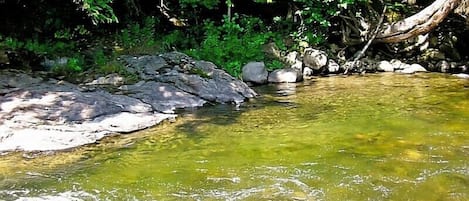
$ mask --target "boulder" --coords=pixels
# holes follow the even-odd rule
[[[268,72],[263,62],[249,62],[249,63],[243,66],[242,69],[242,80],[245,82],[249,82],[257,84],[263,84],[267,83],[268,73]]]
[[[304,54],[303,61],[304,65],[314,70],[318,70],[327,65],[328,59],[326,52],[323,51],[310,48],[308,49],[306,49]]]
[[[401,61],[397,59],[392,59],[390,62],[390,63],[393,67],[394,70],[402,70],[406,68],[407,67],[405,66],[409,64],[404,63]]]
[[[297,63],[298,57],[298,52],[296,51],[291,51],[293,52],[289,52],[285,57],[285,59],[284,57],[286,63],[289,64],[293,65],[293,64]]]
[[[414,64],[410,65],[404,69],[399,71],[401,73],[408,74],[412,74],[418,72],[427,72],[427,71],[424,67],[419,64]]]
[[[438,62],[435,67],[436,70],[440,72],[446,73],[450,71],[451,67],[450,63],[444,60],[443,60],[439,62]]]
[[[294,69],[290,68],[286,68],[284,69],[279,69],[275,70],[269,74],[268,79],[269,82],[276,83],[292,83],[301,81],[303,78],[302,73]]]
[[[114,94],[98,87],[90,89],[91,85],[109,84],[120,85],[123,78],[117,75],[110,75],[99,78],[86,85],[79,86],[63,81],[37,78],[20,71],[0,71],[0,152],[17,150],[32,151],[38,151],[66,149],[94,142],[110,134],[117,133],[128,133],[155,125],[165,119],[175,119],[174,110],[178,108],[198,107],[209,101],[220,103],[234,103],[239,104],[249,98],[258,95],[243,82],[234,78],[222,70],[216,68],[213,63],[204,61],[196,61],[182,53],[173,52],[161,55],[131,56],[122,56],[121,60],[125,63],[130,72],[134,72],[142,81],[132,85],[122,85]]]
[[[378,71],[385,72],[394,72],[394,66],[388,61],[379,61],[376,66]]]
[[[335,61],[331,59],[330,59],[327,65],[327,67],[328,73],[335,74],[339,73],[341,69],[340,65]]]
[[[453,76],[464,79],[469,79],[469,74],[461,73],[457,74],[453,74]]]
[[[306,68],[303,68],[303,76],[308,77],[313,76],[313,72],[314,73],[312,69],[308,67],[304,67]]]
[[[0,88],[12,88],[16,89],[5,92],[0,98],[0,151],[24,150],[28,151],[39,150],[51,150],[64,149],[94,142],[111,133],[136,131],[153,125],[167,118],[174,118],[174,115],[155,113],[151,106],[135,98],[122,95],[115,95],[102,90],[90,92],[82,92],[78,86],[61,81],[53,80],[47,81],[16,72],[2,71],[0,75],[1,82]],[[124,118],[127,123],[118,125],[119,122],[124,122]],[[16,80],[23,79],[21,84]]]
[[[195,74],[191,74],[171,72],[160,75],[156,80],[157,81],[170,84],[183,91],[198,96],[203,99],[208,101],[222,103],[233,103],[238,104],[243,102],[248,98],[252,98],[258,95],[253,90],[248,87],[246,83],[234,78],[222,70],[216,68],[216,67],[213,63],[204,61],[194,61],[192,71],[197,73]]]

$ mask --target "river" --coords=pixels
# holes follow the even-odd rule
[[[378,74],[344,77],[338,76],[318,78],[297,84],[268,85],[255,88],[262,96],[240,106],[218,105],[183,111],[175,122],[168,122],[140,132],[106,138],[98,143],[59,153],[11,153],[0,155],[0,200],[325,200],[329,201],[354,200],[469,200],[469,81],[452,77],[448,75],[427,73],[414,75]]]

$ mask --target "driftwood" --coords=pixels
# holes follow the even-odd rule
[[[435,0],[433,3],[421,11],[409,17],[399,21],[393,23],[388,25],[384,25],[381,30],[378,34],[375,40],[377,42],[392,43],[404,41],[404,40],[415,37],[419,35],[427,33],[434,29],[440,23],[461,3],[461,0]]]
[[[425,34],[437,27],[450,13],[454,11],[461,15],[469,15],[469,0],[435,0],[434,2],[419,12],[411,16],[396,22],[390,23],[385,23],[381,28],[373,42],[392,43],[401,42],[405,40]],[[363,43],[370,40],[372,30],[371,27],[376,27],[376,22],[378,21],[377,12],[369,6],[360,11],[367,13],[367,16],[361,16],[357,17],[354,13],[350,12],[345,15],[339,15],[342,19],[342,40],[345,45],[355,45]]]

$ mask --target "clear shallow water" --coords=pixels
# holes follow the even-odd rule
[[[339,77],[321,78],[300,84],[273,85],[255,89],[264,96],[239,107],[223,105],[202,108],[195,111],[187,111],[174,123],[168,123],[134,134],[106,139],[99,144],[83,147],[69,152],[43,155],[25,154],[10,154],[0,157],[0,200],[240,200],[469,200],[469,82],[442,75],[424,74],[410,76],[381,74],[345,78]]]

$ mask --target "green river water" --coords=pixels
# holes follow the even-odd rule
[[[262,96],[238,107],[229,105],[210,106],[191,111],[183,111],[174,123],[167,122],[153,128],[137,133],[107,138],[99,143],[60,153],[11,153],[0,156],[0,200],[324,200],[329,201],[358,200],[469,200],[469,81],[439,74],[400,75],[391,74],[318,78],[298,84],[271,85],[255,88]]]

